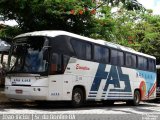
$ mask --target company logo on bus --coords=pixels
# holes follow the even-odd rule
[[[86,66],[80,66],[78,63],[76,66],[77,71],[78,70],[90,70],[90,68]]]

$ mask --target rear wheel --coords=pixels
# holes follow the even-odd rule
[[[134,93],[134,99],[130,101],[125,102],[130,105],[136,106],[139,105],[139,104],[141,100],[141,96],[139,91],[137,89]]]
[[[85,99],[84,94],[83,92],[82,89],[79,88],[75,88],[72,93],[72,106],[74,107],[78,107],[82,106],[84,102],[84,97]]]

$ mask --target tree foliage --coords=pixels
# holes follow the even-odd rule
[[[21,28],[20,30],[17,26],[11,27],[12,26],[7,26],[4,28],[0,29],[0,37],[5,38],[3,39],[7,38],[11,39],[17,35],[21,33],[22,33]]]
[[[95,13],[96,10],[100,7],[104,5],[109,5],[113,6],[117,5],[121,3],[127,6],[129,5],[127,4],[131,4],[131,8],[135,8],[136,7],[132,4],[131,0],[101,0],[103,1],[97,3],[96,0],[1,0],[0,3],[0,14],[5,17],[4,18],[5,20],[9,19],[13,19],[17,21],[19,25],[20,28],[25,32],[30,31],[50,29],[53,30],[53,29],[64,30],[80,34],[88,35],[89,30],[93,28],[94,27],[94,23],[99,21],[94,19]]]
[[[158,64],[159,62],[160,64],[160,53],[159,55],[160,47],[159,49],[160,41],[160,16],[158,15],[150,15],[148,12],[147,14],[143,14],[142,17],[142,21],[140,23],[139,22],[135,28],[136,29],[137,39],[140,44],[141,42],[141,48],[140,46],[139,51],[145,52],[145,53],[156,56]]]
[[[117,5],[122,4],[123,6],[122,7],[128,10],[137,10],[144,9],[144,7],[136,0],[102,0],[109,4],[111,4],[111,6],[119,6]]]
[[[52,29],[70,31],[76,33],[83,33],[87,32],[86,30],[91,28],[92,26],[92,16],[94,13],[95,3],[93,3],[89,0],[61,0],[11,0],[1,0],[0,5],[0,11],[1,15],[3,15],[5,20],[8,19],[15,19],[18,23],[20,28],[25,32],[29,31],[42,30],[54,30]]]
[[[139,11],[128,11],[122,8],[117,13],[112,16],[114,16],[115,24],[115,30],[113,31],[114,37],[114,41],[125,46],[131,47],[136,50],[141,52],[155,56],[157,58],[157,62],[159,65],[160,61],[160,53],[159,55],[160,47],[159,49],[160,41],[160,16],[158,15],[152,15],[152,11],[150,10],[146,10],[145,12]]]

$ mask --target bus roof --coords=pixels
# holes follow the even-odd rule
[[[99,45],[103,45],[113,48],[118,49],[124,51],[125,51],[139,55],[146,57],[152,58],[153,59],[157,59],[153,56],[149,55],[139,52],[135,51],[135,50],[128,47],[123,46],[118,44],[113,43],[102,40],[97,40],[90,38],[82,36],[72,33],[64,31],[56,30],[46,30],[44,31],[38,31],[32,32],[21,34],[15,37],[14,39],[22,37],[31,36],[42,36],[55,37],[61,35],[71,36],[77,38],[87,41],[94,43],[101,44]]]

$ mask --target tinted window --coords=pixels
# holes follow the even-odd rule
[[[138,57],[138,68],[143,70],[147,70],[147,58],[142,57]]]
[[[127,67],[131,67],[136,68],[136,56],[131,54],[128,54],[127,52],[126,57],[126,65]]]
[[[145,58],[143,59],[144,65],[144,70],[147,70],[148,65],[147,62],[147,58]]]
[[[51,40],[50,39],[50,44],[52,47],[51,51],[52,49],[51,53],[65,54],[66,55],[70,56],[74,56],[74,51],[71,44],[70,43],[70,38],[72,37],[64,36],[58,36],[54,38],[50,38]]]
[[[117,65],[117,51],[115,50],[111,50],[111,64]]]
[[[116,65],[121,65],[119,66],[124,65],[124,53],[116,50],[111,50],[111,64]]]
[[[94,60],[99,61],[97,62],[108,63],[109,61],[109,49],[101,46],[95,45],[94,48]]]
[[[64,73],[65,70],[68,63],[70,57],[66,55],[54,53],[51,55],[50,73],[51,74],[60,74]]]
[[[155,71],[155,60],[151,59],[148,60],[149,64],[149,70],[151,71]]]
[[[50,70],[50,74],[56,74],[62,71],[61,68],[62,70],[62,58],[60,54],[54,53],[51,55],[51,61]]]
[[[118,56],[118,60],[117,58],[118,62],[118,65],[124,65],[124,53],[122,52],[117,52]]]
[[[91,44],[90,44],[86,42],[81,41],[78,39],[72,39],[71,42],[74,49],[78,58],[83,59],[87,59],[87,60],[91,59]]]

